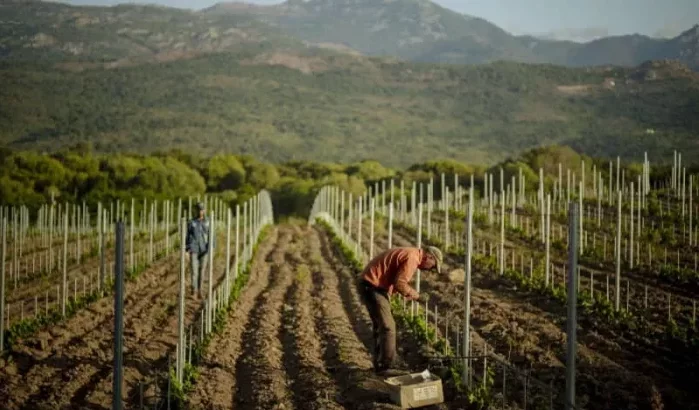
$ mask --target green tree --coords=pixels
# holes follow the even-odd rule
[[[5,162],[2,173],[12,180],[26,186],[29,191],[45,195],[45,199],[49,199],[48,194],[49,190],[53,188],[59,191],[63,192],[69,183],[69,178],[70,174],[65,168],[62,163],[48,155],[27,151],[13,153]]]
[[[250,163],[246,169],[246,176],[247,174],[246,182],[259,190],[260,189],[269,189],[278,183],[280,175],[276,167],[272,164],[256,162],[257,163]]]
[[[396,173],[393,169],[387,168],[377,161],[373,160],[365,160],[347,167],[346,171],[349,175],[357,177],[367,182],[371,182],[392,177],[396,175]]]
[[[209,160],[206,172],[207,184],[209,188],[217,191],[230,190],[234,190],[241,187],[242,184],[245,183],[246,173],[245,168],[238,158],[232,155],[227,155],[221,154],[213,157]]]
[[[444,160],[428,161],[424,163],[416,164],[412,165],[407,171],[423,171],[432,173],[435,177],[439,177],[443,173],[445,174],[445,178],[450,175],[457,174],[462,179],[468,176],[481,174],[483,171],[482,167],[469,165],[452,159],[446,159]]]
[[[416,182],[417,184],[429,182],[430,179],[434,178],[434,174],[428,171],[420,169],[415,169],[417,170],[412,170],[402,173],[402,178],[408,186],[408,188],[411,188],[412,182]]]
[[[286,177],[280,180],[278,185],[271,191],[273,206],[276,214],[280,216],[286,216],[294,214],[307,218],[318,190],[317,182],[309,179],[297,179]]]
[[[531,169],[528,164],[518,161],[509,161],[504,164],[491,167],[487,172],[493,174],[493,186],[495,191],[500,191],[500,168],[503,169],[505,188],[511,185],[513,176],[515,179],[515,183],[518,190],[519,188],[519,172],[521,171],[524,178],[527,190],[538,189],[539,178],[538,174]]]

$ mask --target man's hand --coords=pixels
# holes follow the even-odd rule
[[[421,295],[416,292],[408,297],[407,296],[407,300],[412,301],[419,301]]]

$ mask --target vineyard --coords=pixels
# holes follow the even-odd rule
[[[667,172],[645,161],[630,168],[617,163],[540,168],[536,182],[516,168],[502,168],[476,181],[473,175],[436,175],[427,181],[388,179],[366,182],[369,188],[359,197],[330,184],[318,191],[308,220],[276,223],[270,195],[264,190],[234,209],[218,198],[184,198],[158,202],[136,199],[89,208],[84,204],[46,204],[36,212],[22,207],[2,210],[2,273],[0,277],[0,400],[7,409],[97,408],[393,409],[386,385],[371,371],[372,325],[356,286],[358,274],[372,257],[390,247],[436,245],[446,253],[442,274],[417,271],[413,285],[423,295],[419,303],[392,297],[392,310],[398,326],[399,368],[415,371],[430,370],[444,381],[445,402],[432,409],[698,409],[699,343],[695,306],[699,291],[696,183],[677,155]],[[213,245],[201,299],[189,293],[189,263],[183,240],[193,201],[206,201]]]

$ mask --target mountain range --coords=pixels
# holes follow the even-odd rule
[[[459,13],[427,0],[290,0],[276,5],[260,5],[238,2],[220,3],[199,11],[147,6],[119,5],[107,8],[85,7],[71,9],[59,3],[42,3],[12,0],[1,4],[0,58],[36,57],[36,48],[55,42],[63,43],[61,58],[90,54],[102,59],[132,58],[153,51],[158,53],[178,51],[175,55],[231,49],[241,42],[260,41],[280,45],[303,41],[307,45],[333,48],[340,51],[360,53],[370,56],[392,56],[412,61],[461,64],[479,64],[502,60],[530,63],[548,63],[573,67],[611,65],[632,67],[649,60],[675,59],[699,71],[699,25],[693,26],[674,38],[660,39],[637,34],[602,38],[584,43],[513,35],[484,19]],[[69,32],[55,37],[57,20],[69,25]],[[78,34],[91,36],[91,41],[78,44],[69,36]],[[144,13],[137,19],[132,19],[134,13]]]
[[[76,7],[54,2],[18,1],[0,2],[0,144],[15,149],[53,150],[78,143],[92,143],[97,150],[147,152],[176,148],[207,154],[226,152],[250,154],[272,161],[300,159],[348,162],[374,157],[386,165],[403,166],[433,158],[449,158],[487,165],[544,144],[565,144],[590,155],[637,158],[645,152],[666,156],[678,148],[690,159],[699,154],[699,75],[688,67],[696,68],[697,28],[663,43],[664,55],[682,58],[646,61],[640,55],[663,41],[637,37],[600,40],[586,44],[533,40],[547,46],[549,59],[570,55],[570,47],[577,47],[579,59],[583,50],[603,49],[609,57],[644,60],[628,67],[613,67],[602,54],[590,54],[587,63],[602,67],[569,67],[543,63],[542,47],[522,47],[525,38],[513,36],[482,19],[460,15],[423,0],[311,0],[264,7],[229,3],[198,11],[142,5]],[[627,42],[638,43],[637,50],[627,50]],[[460,59],[469,64],[445,64]]]
[[[608,37],[586,43],[546,40],[528,36],[515,36],[483,19],[458,13],[427,0],[289,0],[278,5],[258,6],[242,3],[220,3],[202,11],[210,15],[250,14],[303,40],[315,43],[334,43],[349,47],[369,55],[392,55],[416,61],[468,64],[505,60],[534,63],[549,63],[571,66],[608,65],[635,66],[648,60],[677,59],[695,69],[699,69],[699,24],[672,39],[656,39],[640,35]]]

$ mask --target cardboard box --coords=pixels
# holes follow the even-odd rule
[[[389,378],[385,380],[389,387],[391,399],[403,409],[415,408],[442,403],[444,399],[441,378],[426,371],[421,373],[416,373]]]

